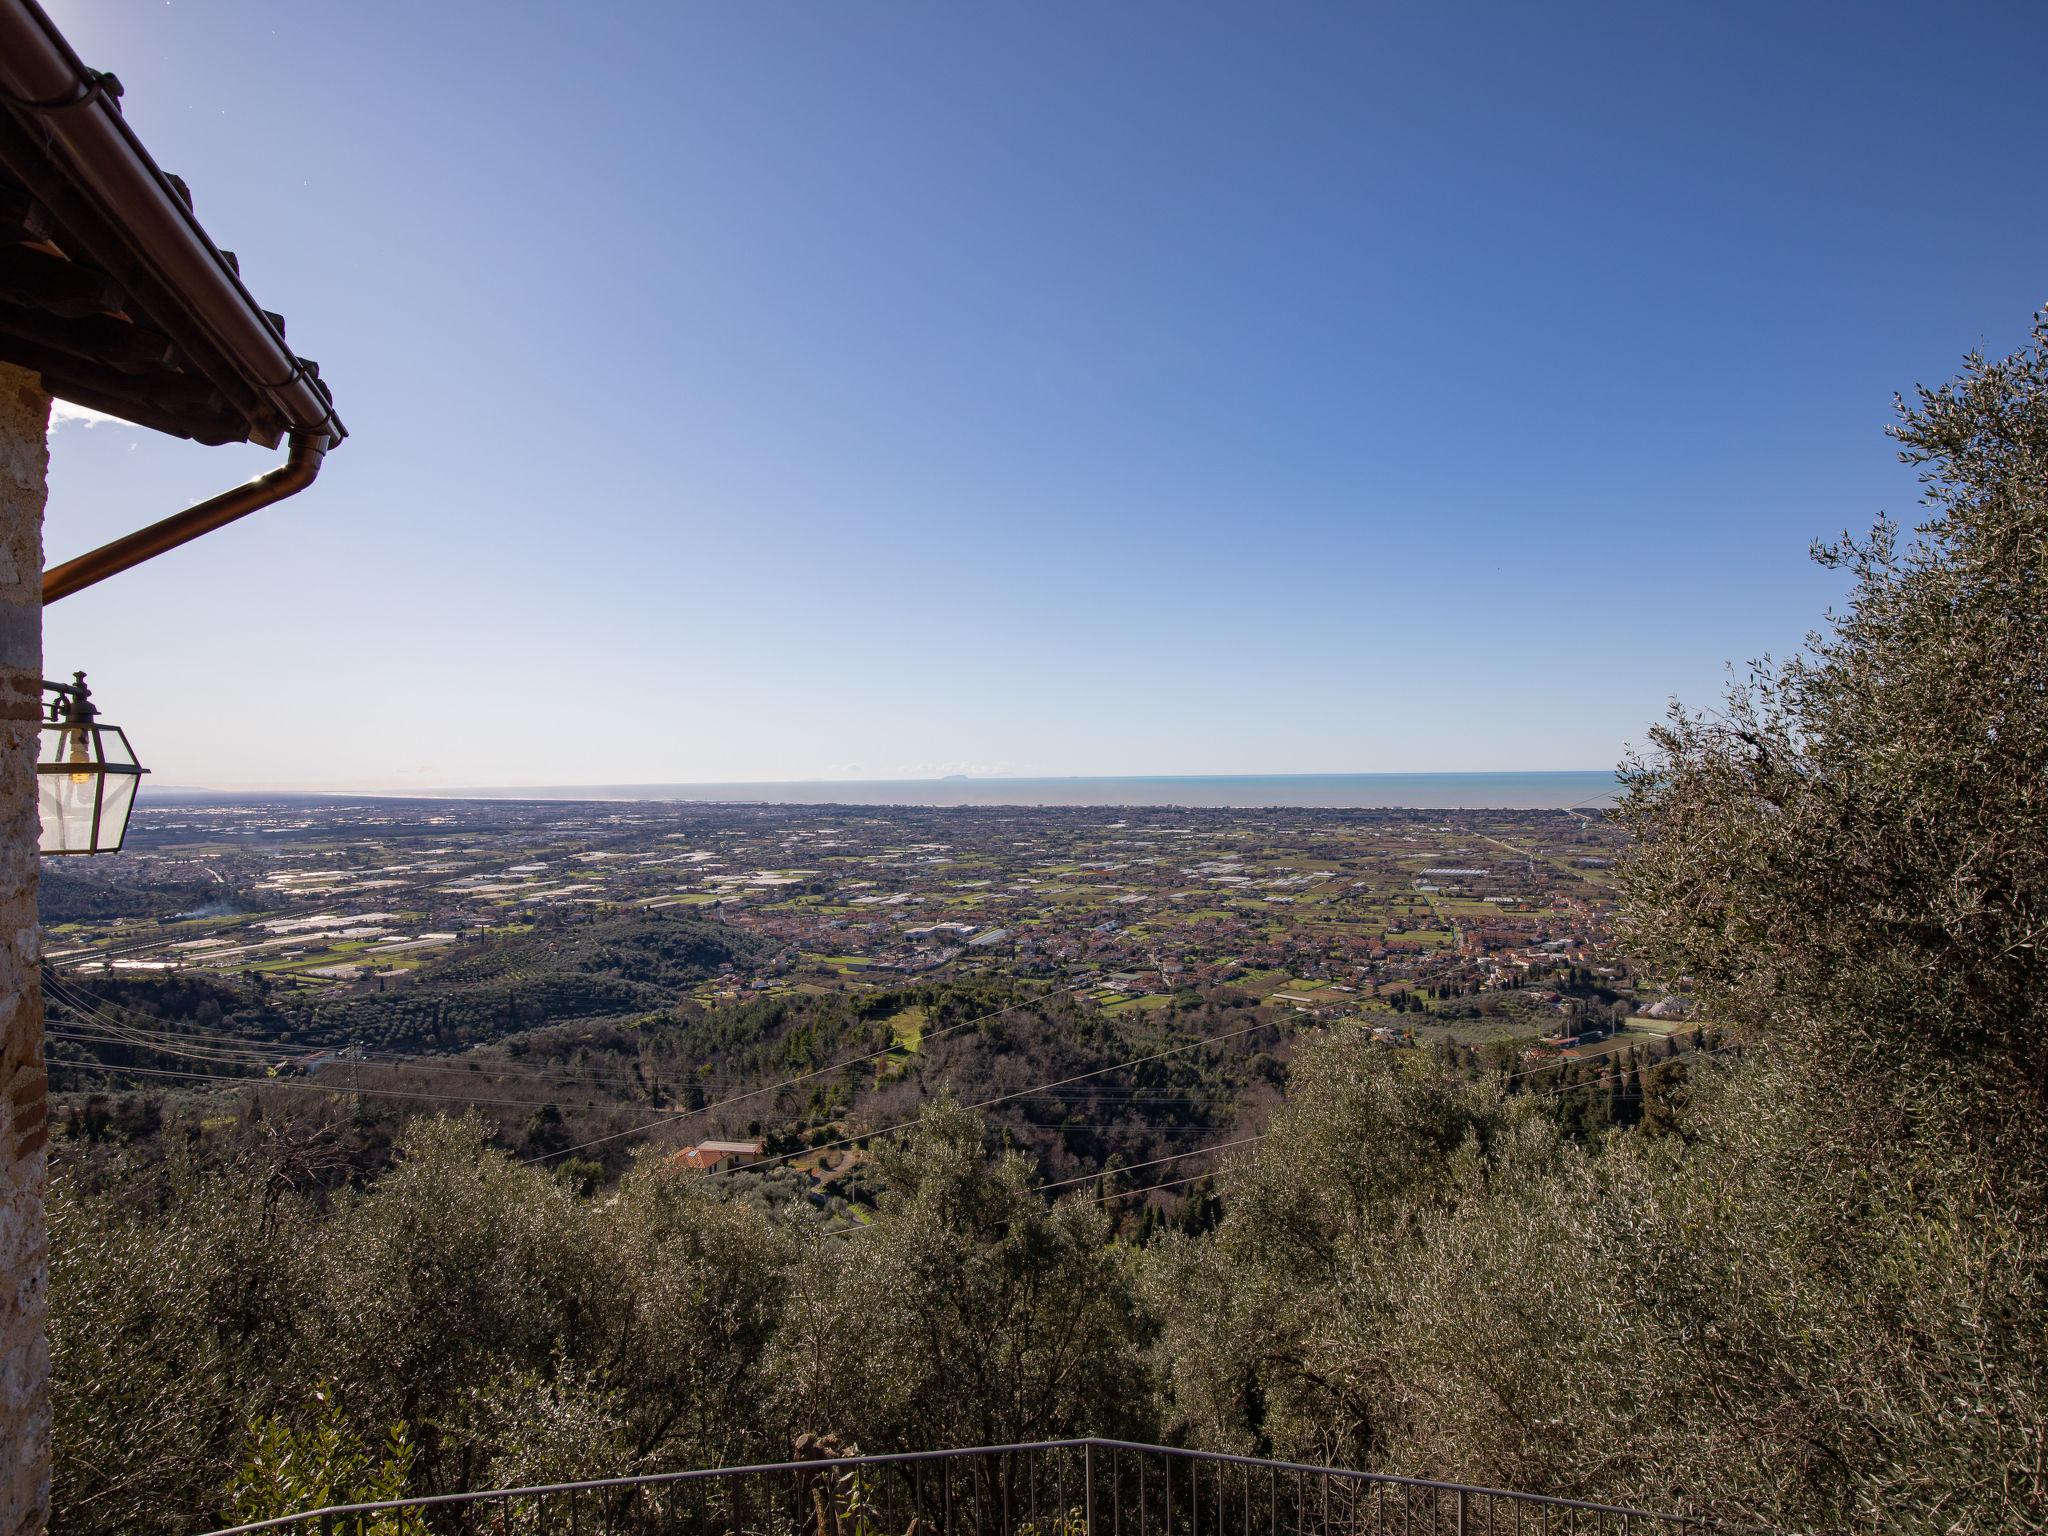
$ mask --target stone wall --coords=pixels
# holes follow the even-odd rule
[[[44,1202],[47,1174],[47,1132],[36,898],[39,828],[35,804],[34,767],[41,692],[41,530],[46,488],[49,399],[35,374],[0,363],[0,1536],[31,1536],[48,1525],[50,1446],[49,1354],[46,1328],[47,1248]]]

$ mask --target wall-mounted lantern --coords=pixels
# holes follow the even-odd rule
[[[100,723],[82,672],[78,672],[72,685],[43,681],[44,691],[55,696],[47,701],[47,719],[41,728],[37,772],[43,855],[110,853],[120,851],[141,774],[147,771],[138,764],[122,729]]]

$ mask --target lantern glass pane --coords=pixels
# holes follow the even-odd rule
[[[45,726],[39,734],[39,761],[43,763],[69,763],[83,765],[96,765],[98,761],[97,732],[89,726]]]
[[[135,766],[136,760],[123,732],[117,727],[97,727],[94,732],[100,760],[110,765]]]
[[[140,779],[137,774],[111,773],[105,777],[99,828],[94,851],[114,851],[119,849],[124,839],[126,827]]]
[[[38,795],[42,829],[41,848],[44,853],[69,853],[90,852],[93,848],[94,813],[102,778],[96,769],[75,773],[42,773],[38,775]]]

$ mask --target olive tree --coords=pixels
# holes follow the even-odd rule
[[[1033,1169],[1021,1154],[998,1147],[987,1121],[943,1102],[928,1108],[915,1131],[877,1154],[878,1172],[886,1186],[879,1219],[869,1229],[818,1244],[802,1263],[771,1365],[794,1428],[837,1435],[870,1452],[1008,1443],[1029,1439],[1143,1430],[1151,1401],[1140,1352],[1142,1329],[1130,1254],[1111,1243],[1102,1208],[1070,1200],[1053,1206],[1033,1190]]]
[[[1637,840],[1622,870],[1624,938],[1638,957],[1693,976],[1713,1007],[1800,1051],[1831,1093],[1848,1095],[1863,1132],[1888,1145],[1911,1127],[1969,1138],[2030,1182],[2040,1178],[2048,1135],[2048,649],[2048,319],[2041,320],[2028,347],[2002,361],[1971,354],[1959,378],[1901,403],[1894,434],[1922,478],[1928,515],[1911,536],[1886,518],[1867,536],[1817,548],[1816,557],[1851,581],[1845,607],[1787,663],[1758,663],[1716,711],[1674,711],[1653,733],[1650,753],[1626,767],[1621,819]]]
[[[1850,585],[1844,606],[1792,661],[1755,666],[1716,711],[1675,710],[1625,773],[1622,932],[1634,958],[1686,983],[1746,1048],[1735,1063],[1691,1063],[1682,1102],[1660,1089],[1645,1128],[1570,1147],[1530,1119],[1530,1107],[1432,1081],[1432,1068],[1335,1041],[1298,1061],[1294,1099],[1256,1160],[1229,1183],[1230,1212],[1212,1241],[1166,1245],[1154,1278],[1175,1415],[1195,1438],[1781,1526],[1942,1532],[2038,1529],[2048,1494],[2048,860],[2048,322],[2013,358],[1969,357],[1959,379],[1900,403],[1899,443],[1924,478],[1929,515],[1910,535],[1890,522],[1817,551]]]
[[[1700,1434],[1729,1448],[1728,1471],[1769,1519],[1886,1521],[1938,1530],[2013,1528],[2048,1503],[2042,1373],[2048,1311],[2048,314],[2008,359],[1970,354],[1958,378],[1900,401],[1895,436],[1923,482],[1926,517],[1909,533],[1889,520],[1815,552],[1850,583],[1845,603],[1789,662],[1756,664],[1715,712],[1673,711],[1626,773],[1621,817],[1636,839],[1622,870],[1622,934],[1638,958],[1691,977],[1712,1012],[1745,1026],[1757,1051],[1660,1204],[1700,1257],[1657,1295],[1689,1297],[1696,1348],[1661,1352],[1666,1376],[1718,1410]]]
[[[1289,1102],[1276,1118],[1257,1157],[1234,1166],[1224,1178],[1225,1218],[1212,1236],[1168,1238],[1148,1250],[1148,1294],[1163,1323],[1159,1353],[1180,1430],[1215,1448],[1378,1465],[1402,1391],[1396,1302],[1406,1285],[1401,1274],[1436,1213],[1456,1206],[1480,1182],[1511,1121],[1496,1087],[1449,1076],[1429,1053],[1389,1051],[1356,1032],[1310,1042],[1295,1061]]]
[[[303,1307],[304,1257],[315,1220],[311,1209],[252,1160],[204,1173],[175,1147],[163,1171],[118,1161],[93,1177],[67,1170],[53,1179],[50,1195],[51,1331],[55,1457],[52,1498],[64,1529],[81,1533],[188,1531],[196,1512],[214,1510],[237,1465],[246,1425],[280,1406],[276,1373],[292,1356]]]

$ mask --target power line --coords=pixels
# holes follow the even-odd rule
[[[1108,1086],[1081,1093],[1044,1095],[1050,1102],[1086,1104],[1106,1100],[1114,1104],[1189,1105],[1208,1105],[1218,1102],[1215,1096],[1173,1095],[1155,1094],[1139,1089],[1124,1089]]]
[[[1269,1022],[1260,1021],[1236,1030],[1186,1043],[1159,1052],[1106,1066],[1065,1078],[999,1095],[963,1106],[966,1110],[979,1110],[1061,1086],[1132,1067],[1205,1046],[1217,1044],[1255,1031],[1273,1027]],[[719,1171],[724,1176],[775,1165],[811,1153],[829,1150],[915,1126],[920,1120],[913,1119]]]
[[[132,1030],[111,1015],[95,1010],[85,1010],[67,1002],[66,1006],[76,1017],[73,1023],[76,1028],[96,1027],[104,1032],[103,1038],[139,1049],[192,1060],[213,1061],[237,1060],[248,1064],[257,1058],[274,1054],[242,1049],[223,1051],[182,1042],[177,1045],[165,1044],[143,1032]]]
[[[1109,1194],[1076,1202],[1080,1205],[1096,1205],[1115,1200],[1175,1187],[1213,1176],[1211,1171],[1189,1175],[1138,1189]]]
[[[167,1055],[187,1054],[169,1047],[175,1045],[203,1051],[208,1040],[270,1064],[281,1056],[313,1056],[324,1050],[345,1050],[351,1060],[429,1071],[476,1071],[495,1077],[524,1078],[558,1087],[605,1086],[628,1088],[645,1086],[639,1079],[580,1070],[566,1065],[559,1069],[566,1081],[543,1070],[469,1061],[461,1058],[427,1053],[377,1052],[358,1047],[311,1047],[268,1045],[223,1031],[170,1032],[131,1025],[89,995],[82,998],[53,982],[52,991],[71,1010],[119,1032],[140,1047],[163,1050]],[[982,1020],[977,1019],[931,1031],[933,1038]],[[875,1054],[889,1054],[896,1048],[892,1045]],[[193,1059],[218,1059],[208,1053]]]
[[[1108,1169],[1089,1174],[1036,1186],[1033,1192],[1064,1187],[1115,1174],[1177,1161],[1264,1141],[1270,1133],[1260,1133],[1233,1141],[1162,1157],[1114,1170]],[[1574,1083],[1520,1096],[1527,1098],[1546,1097],[1598,1087],[1593,1083]],[[1701,1048],[1694,1051],[1668,1057],[1667,1061],[1687,1060],[1699,1055],[1719,1055],[1727,1048]],[[1144,1191],[1128,1191],[1124,1193],[1140,1193]]]
[[[525,1161],[538,1162],[638,1133],[696,1114],[702,1114],[893,1053],[895,1045],[754,1090],[699,1109],[669,1113],[647,1106],[616,1103],[563,1105],[557,1100],[515,1100],[437,1093],[427,1090],[367,1089],[225,1075],[117,1065],[102,1062],[54,1063],[78,1070],[139,1075],[221,1084],[242,1083],[299,1090],[455,1103],[478,1107],[540,1108],[546,1103],[573,1110],[604,1112],[610,1110],[661,1114],[664,1118]],[[51,1038],[104,1047],[113,1044],[228,1065],[266,1060],[274,1053],[255,1044],[238,1044],[221,1050],[193,1044],[193,1037],[133,1029],[89,997],[82,1002],[52,979],[60,1000],[89,1022],[102,1024],[111,1034],[100,1036],[52,1032]],[[1245,1028],[1174,1047],[1042,1085],[995,1096],[966,1107],[973,1109],[987,1108],[1037,1093],[1073,1101],[1093,1096],[1052,1096],[1048,1090],[1234,1038],[1266,1026],[1256,1023]],[[906,1122],[726,1170],[734,1173],[777,1164],[813,1151],[822,1151],[914,1126],[917,1121]],[[1131,1166],[1144,1168],[1256,1143],[1266,1138],[1262,1134],[1211,1147],[1194,1149]],[[1027,999],[987,1014],[930,1032],[925,1038],[936,1038],[1043,1001],[1044,997]],[[1081,1123],[1062,1125],[1035,1125],[1031,1128],[1055,1130],[1097,1129],[1146,1131],[1153,1128],[1127,1121],[1103,1125]],[[1124,1094],[1120,1102],[1209,1102],[1180,1096],[1156,1095],[1147,1100],[1138,1089],[1098,1091]],[[1497,1078],[1502,1084],[1542,1073],[1562,1071],[1570,1062],[1545,1063]],[[1109,1175],[1110,1169],[1038,1186],[1033,1192],[1070,1186]],[[1598,1087],[1597,1083],[1582,1082],[1562,1085],[1525,1097],[1546,1097]],[[1666,1061],[1680,1061],[1699,1054],[1718,1055],[1720,1051],[1703,1048],[1687,1053],[1674,1053]],[[1094,987],[1093,981],[1069,985],[1068,991],[1076,994]],[[427,1067],[431,1059],[403,1058],[408,1065]],[[1191,1181],[1184,1178],[1148,1188],[1164,1188]],[[1191,1134],[1205,1128],[1176,1127],[1168,1129]],[[202,1036],[198,1039],[236,1039],[230,1036]],[[459,1070],[451,1063],[444,1063],[440,1070]],[[161,1043],[175,1040],[182,1050]],[[1613,1066],[1602,1065],[1602,1073],[1614,1072]],[[520,1075],[514,1069],[505,1069],[507,1075]]]
[[[884,1048],[736,1095],[698,1109],[677,1112],[666,1121],[659,1121],[593,1139],[580,1144],[523,1161],[530,1164],[584,1150],[656,1128],[695,1115],[705,1115],[741,1102],[867,1063],[892,1054],[899,1048],[894,1043]],[[991,1013],[922,1033],[921,1043],[997,1018],[1026,1007],[1041,1004],[1056,993],[1047,993],[1006,1006]],[[1094,986],[1096,982],[1090,981],[1078,985],[1070,984],[1066,990],[1071,996]]]
[[[1094,1204],[1161,1189],[1174,1187],[1212,1175],[1201,1173],[1134,1190],[1113,1193],[1085,1203]],[[1271,1133],[1263,1133],[1243,1140],[1154,1160],[1150,1163],[1130,1165],[1134,1169],[1177,1160],[1263,1140]],[[1553,1096],[1596,1086],[1592,1084],[1579,1083],[1523,1095],[1521,1097],[1532,1098]],[[1700,1055],[1717,1056],[1725,1053],[1728,1048],[1702,1048],[1666,1059],[1672,1061],[1687,1060]],[[1085,1178],[1106,1176],[1099,1174],[1061,1182],[1068,1183],[1084,1182]],[[1041,1190],[1060,1186],[1048,1184],[1037,1187]]]
[[[1192,1135],[1209,1134],[1224,1127],[1205,1125],[1188,1126],[1160,1125],[1136,1119],[1118,1121],[1042,1122],[1013,1122],[1016,1128],[1054,1132],[1075,1131],[1127,1131],[1141,1136],[1162,1135]]]
[[[1034,1194],[1120,1173],[1218,1152],[1262,1141],[1266,1132],[1236,1141],[1193,1150],[1133,1165],[1126,1169],[1108,1170],[1036,1186],[1026,1192]],[[880,1221],[871,1221],[852,1227],[833,1230],[825,1235],[842,1237],[876,1229],[885,1224]],[[1103,1197],[1103,1199],[1075,1202],[1082,1205],[1098,1204],[1107,1199],[1147,1192],[1141,1189]],[[1198,1174],[1147,1188],[1164,1188],[1210,1175]]]
[[[1702,1046],[1667,1057],[1661,1061],[1649,1064],[1644,1070],[1671,1063],[1691,1060],[1701,1057],[1717,1058],[1739,1051],[1739,1047],[1732,1045]],[[1599,1080],[1563,1084],[1537,1092],[1525,1093],[1520,1097],[1533,1098],[1556,1096],[1566,1093],[1596,1090],[1602,1085]],[[1620,1072],[1603,1069],[1603,1076],[1620,1076]]]
[[[126,1028],[135,1034],[179,1042],[232,1042],[271,1055],[319,1055],[319,1051],[351,1050],[358,1061],[373,1061],[391,1066],[446,1062],[444,1069],[457,1069],[455,1057],[437,1057],[431,1053],[404,1053],[400,1051],[368,1051],[359,1047],[289,1047],[281,1041],[268,1044],[244,1034],[232,1034],[226,1030],[158,1030],[123,1021],[103,999],[80,995],[52,979],[48,990],[73,1011],[113,1027]],[[544,1070],[505,1066],[484,1068],[504,1077],[530,1077],[550,1081]],[[633,1085],[632,1077],[611,1077],[605,1073],[588,1073],[591,1085]]]
[[[1263,1141],[1268,1133],[1261,1133],[1232,1141],[1162,1157],[1112,1170],[1106,1169],[1097,1172],[1035,1186],[1031,1192],[1036,1193],[1065,1187],[1121,1173],[1211,1154]]]
[[[194,1060],[226,1064],[268,1064],[277,1053],[228,1035],[196,1036],[200,1039],[234,1040],[239,1043],[216,1049],[194,1044],[194,1035],[180,1035],[159,1031],[133,1029],[91,998],[77,999],[67,987],[57,993],[68,1007],[110,1030],[111,1038],[84,1037],[79,1043],[122,1044],[141,1050],[150,1050]],[[525,1160],[529,1163],[544,1161],[649,1130],[695,1114],[706,1114],[739,1102],[892,1054],[898,1048],[892,1045],[877,1051],[737,1095],[696,1110],[678,1111],[644,1125],[633,1127],[566,1148]],[[474,1095],[437,1094],[427,1090],[387,1090],[361,1090],[377,1096],[411,1098],[431,1102],[454,1102],[483,1106],[540,1107],[541,1101],[491,1099]],[[173,1073],[166,1069],[148,1069],[133,1067],[117,1067],[104,1063],[68,1064],[103,1071],[127,1071],[155,1076],[178,1077],[202,1081],[251,1081],[221,1074]],[[1046,1000],[1040,997],[1021,1001],[998,1010],[926,1033],[925,1039],[934,1039]],[[1214,1101],[1183,1096],[1158,1095],[1148,1099],[1138,1097],[1143,1090],[1123,1090],[1127,1096],[1117,1102],[1143,1102],[1208,1104]],[[550,1100],[562,1108],[595,1111],[619,1109],[640,1113],[656,1113],[652,1107],[626,1104],[561,1104],[559,1100]],[[1052,1127],[1056,1129],[1133,1129],[1143,1131],[1145,1127],[1124,1122],[1110,1125],[1075,1125]],[[1135,1065],[1187,1049],[1192,1045],[1179,1047],[1117,1066]],[[1070,984],[1066,991],[1075,995],[1093,988],[1098,982],[1087,980]],[[404,1065],[431,1070],[431,1058],[400,1058]],[[1111,1067],[1047,1085],[1054,1087],[1081,1080],[1117,1068]],[[979,1108],[1028,1094],[1031,1090],[1004,1096],[971,1107]],[[1183,1133],[1194,1133],[1207,1128],[1175,1127],[1169,1129]],[[787,1157],[744,1166],[753,1167],[787,1159]],[[267,1086],[284,1086],[271,1079],[264,1079]],[[450,1062],[439,1070],[459,1070]],[[316,1086],[311,1084],[290,1084],[298,1089]],[[337,1087],[327,1091],[350,1091]],[[565,1086],[550,1082],[548,1086]],[[77,1038],[59,1035],[55,1038]]]
[[[68,1032],[60,1027],[46,1030],[45,1039],[110,1046],[120,1046],[133,1051],[223,1066],[248,1067],[268,1067],[271,1063],[254,1053],[236,1053],[174,1050],[136,1041],[116,1034],[96,1032],[84,1026],[74,1024]]]
[[[1166,1164],[1261,1142],[1273,1133],[1265,1132],[1233,1141],[1162,1157],[1119,1169],[1106,1169],[1095,1173],[1034,1186],[1032,1194],[1062,1188],[1129,1171]],[[1083,1205],[1095,1205],[1177,1187],[1214,1176],[1214,1170],[1209,1170],[1130,1190],[1114,1191],[1075,1203]],[[1520,1096],[1532,1099],[1579,1091],[1596,1086],[1588,1083],[1576,1083]],[[1715,1056],[1725,1054],[1730,1047],[1704,1047],[1665,1059],[1672,1061],[1688,1060],[1700,1055]],[[874,1228],[875,1223],[831,1234],[842,1236]]]
[[[274,1064],[302,1065],[321,1054],[394,1071],[459,1072],[465,1070],[444,1059],[370,1056],[331,1048],[315,1051],[256,1044],[235,1045],[194,1043],[210,1040],[225,1041],[237,1038],[223,1035],[182,1036],[129,1030],[102,1014],[81,1014],[77,1019],[61,1022],[78,1031],[100,1026],[106,1033],[89,1037],[109,1044],[121,1044],[136,1050],[193,1060],[268,1067]],[[536,1089],[566,1089],[582,1086],[603,1088],[605,1083],[580,1084],[521,1074],[486,1072],[485,1076],[506,1076],[517,1086],[531,1085]],[[602,1107],[654,1108],[621,1100]],[[63,1038],[53,1029],[49,1038]]]
[[[501,1100],[398,1089],[380,1089],[288,1079],[272,1079],[120,1065],[93,1061],[89,1062],[54,1062],[50,1065],[73,1070],[191,1080],[221,1086],[246,1086],[259,1089],[277,1089],[455,1103],[479,1107],[504,1107],[537,1109],[552,1101],[528,1100]],[[562,1105],[557,1102],[558,1109],[620,1110],[642,1113],[664,1113],[645,1106],[613,1105]]]
[[[111,1012],[113,1006],[88,994],[82,995],[52,977],[47,989],[74,1012],[91,1017],[111,1028],[122,1028],[136,1035],[179,1044],[207,1042],[233,1043],[272,1060],[278,1055],[313,1055],[324,1049],[345,1049],[341,1047],[313,1047],[270,1045],[224,1031],[173,1032],[134,1025]],[[458,1058],[427,1053],[381,1052],[350,1046],[354,1059],[372,1063],[415,1066],[435,1070],[469,1070],[466,1063],[458,1065]],[[634,1087],[641,1085],[630,1075],[618,1076],[595,1072],[581,1072],[567,1065],[558,1070],[581,1077],[586,1082],[561,1085]],[[480,1065],[475,1069],[506,1077],[527,1077],[538,1081],[557,1082],[547,1071],[504,1065]]]
[[[89,994],[81,994],[51,977],[44,988],[45,996],[53,996],[74,1014],[129,1033],[139,1038],[146,1037],[173,1040],[179,1043],[201,1043],[210,1038],[226,1041],[253,1048],[255,1043],[223,1032],[211,1035],[205,1031],[193,1031],[185,1035],[133,1024],[114,1012],[113,1007]]]
[[[557,1108],[600,1112],[618,1110],[641,1114],[665,1112],[650,1106],[621,1103],[563,1103],[558,1099],[514,1100],[400,1089],[364,1089],[316,1083],[285,1083],[266,1076],[260,1079],[245,1075],[186,1072],[94,1061],[54,1063],[72,1068],[222,1083],[241,1083],[453,1103],[475,1106],[540,1108],[552,1102]],[[268,1065],[276,1051],[247,1047],[216,1050],[204,1047],[177,1049],[144,1037],[155,1032],[132,1032],[105,1010],[81,1007],[66,996],[59,996],[71,1010],[107,1030],[107,1034],[49,1032],[48,1038],[101,1047],[115,1045],[224,1066]]]

